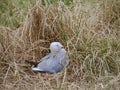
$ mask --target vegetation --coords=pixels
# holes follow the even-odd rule
[[[62,1],[56,0],[18,0],[1,0],[0,3],[0,90],[37,90],[41,89],[50,90],[50,89],[55,90],[99,90],[119,90],[120,88],[120,28],[120,4],[119,0],[100,0],[102,1],[94,0],[91,1],[87,0],[60,0]],[[65,47],[68,52],[70,59],[70,63],[69,67],[64,69],[63,71],[57,74],[53,74],[36,72],[31,71],[31,66],[25,63],[25,60],[37,61],[44,56],[49,53],[49,44],[54,41],[58,41],[62,43]]]

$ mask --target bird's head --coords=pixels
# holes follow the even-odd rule
[[[63,45],[59,42],[53,42],[50,44],[50,48],[51,52],[59,52],[62,48],[63,50]]]

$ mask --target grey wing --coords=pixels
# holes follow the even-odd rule
[[[50,58],[50,54],[47,55],[41,59],[40,59],[39,63],[38,61],[35,65],[33,65],[32,69],[34,67],[38,67],[40,63],[44,61],[49,59]]]
[[[40,62],[46,60],[50,58],[51,54],[49,54],[40,59]]]
[[[39,62],[35,68],[33,65],[32,70],[35,71],[47,71],[49,68],[49,61],[48,63],[49,59],[45,58],[43,59],[41,59],[43,60]]]
[[[45,62],[45,60],[38,64],[38,67],[37,67],[39,71],[44,71],[52,73],[56,73],[62,70],[63,66],[57,61],[52,58],[47,59]],[[54,62],[53,63],[53,61],[54,61]]]

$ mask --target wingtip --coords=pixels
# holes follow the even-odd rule
[[[30,60],[25,60],[25,63],[27,63],[31,65],[35,65],[36,67],[37,63],[38,62],[28,61]]]

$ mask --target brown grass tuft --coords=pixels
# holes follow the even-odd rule
[[[68,14],[71,12],[67,9],[67,5],[66,7],[62,2],[47,6],[40,5],[39,2],[28,12],[28,13],[27,17],[26,17],[22,32],[22,38],[24,38],[24,45],[32,45],[34,49],[37,46],[42,46],[40,47],[48,48],[50,43],[54,41],[66,42],[66,41],[71,35],[71,27],[69,23],[71,19],[71,14]],[[35,52],[37,55],[37,56],[41,54],[40,49],[36,48]],[[28,47],[32,47],[30,46],[25,46]],[[26,44],[29,43],[31,44]],[[63,44],[65,44],[64,42]]]
[[[36,2],[36,4],[28,10],[26,17],[22,25],[14,31],[7,27],[0,26],[0,81],[0,90],[14,90],[12,89],[19,90],[37,90],[41,89],[46,90],[52,89],[53,90],[74,90],[72,89],[79,90],[112,90],[114,89],[119,90],[120,82],[119,77],[120,79],[119,71],[120,73],[120,42],[119,37],[120,39],[119,24],[119,18],[118,3],[114,2],[115,3],[106,3],[102,2],[97,4],[90,5],[92,4],[76,3],[76,2],[69,6],[65,5],[63,2],[59,2],[52,4],[48,5],[48,4],[43,5],[39,2]],[[53,74],[34,72],[31,71],[31,67],[25,63],[25,60],[39,61],[38,60],[49,52],[49,44],[54,41],[58,41],[62,43],[65,47],[68,52],[70,59],[70,64],[68,68],[57,74],[53,75]]]

